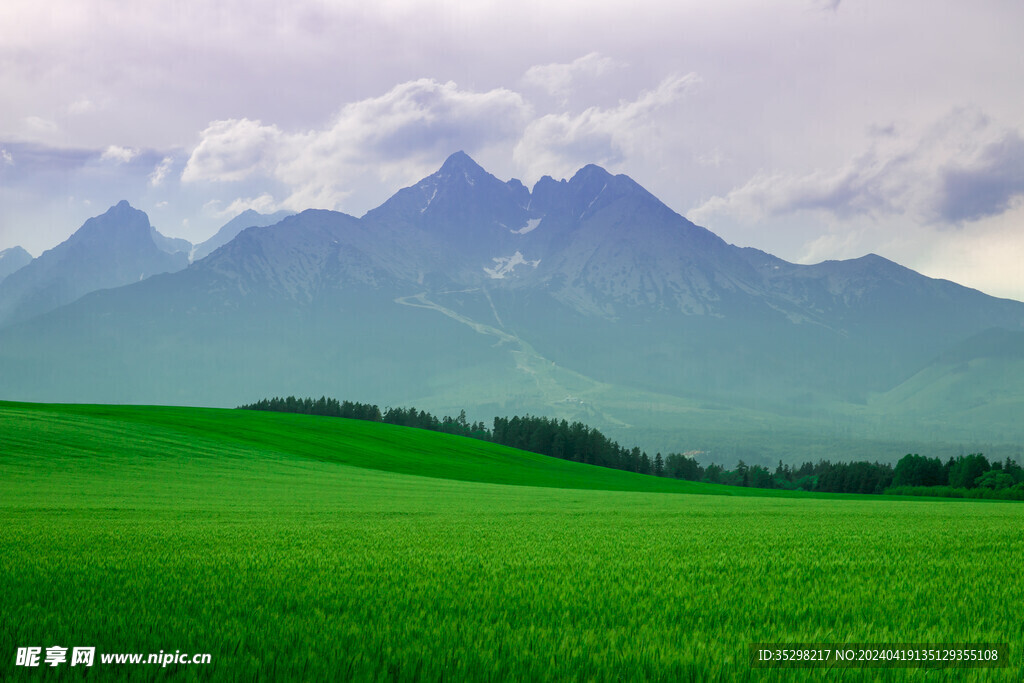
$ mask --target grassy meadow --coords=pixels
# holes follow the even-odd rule
[[[185,680],[721,680],[1020,680],[1024,672],[1024,506],[1018,503],[884,499],[880,497],[792,495],[673,481],[581,465],[442,434],[370,423],[286,414],[180,408],[0,404],[0,680],[78,679]],[[749,667],[748,644],[766,642],[1009,642],[1013,664],[1004,669],[792,669],[772,672]],[[96,646],[95,667],[14,667],[18,646]],[[101,665],[99,652],[210,652],[211,665]]]

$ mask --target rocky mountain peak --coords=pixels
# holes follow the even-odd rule
[[[444,176],[449,175],[463,174],[467,180],[471,180],[477,177],[491,175],[478,164],[465,152],[460,150],[450,155],[442,165],[436,175]]]
[[[101,215],[88,219],[67,241],[72,244],[92,244],[97,245],[109,243],[113,246],[118,243],[129,241],[134,244],[144,241],[151,241],[151,227],[147,214],[134,208],[126,200],[122,200]]]
[[[0,250],[0,281],[12,273],[27,265],[32,260],[32,256],[24,249],[19,246]]]

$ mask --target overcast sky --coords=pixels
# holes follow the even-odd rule
[[[935,277],[947,278],[1002,296],[1024,299],[1024,54],[1020,46],[1024,4],[1016,0],[947,1],[779,0],[633,2],[521,0],[335,2],[327,0],[183,0],[127,3],[117,0],[3,0],[0,11],[0,249],[20,244],[35,255],[67,238],[85,220],[124,198],[145,211],[161,232],[199,243],[245,207],[259,210],[329,208],[359,215],[436,169],[451,152],[462,149],[502,180],[517,176],[529,185],[544,175],[567,177],[587,162],[630,175],[674,209],[737,245],[757,247],[798,263],[856,257],[873,251]]]

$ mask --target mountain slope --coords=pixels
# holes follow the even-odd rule
[[[177,254],[182,253],[187,255],[191,253],[193,246],[189,241],[182,238],[173,238],[165,236],[151,226],[150,235],[155,245],[162,251],[168,254]]]
[[[987,433],[992,441],[1015,440],[1014,430],[1009,427],[1015,424],[1024,411],[1024,333],[992,328],[972,337],[935,358],[911,377],[885,393],[872,397],[871,405],[879,410],[904,415],[932,426],[935,430],[944,430],[949,421],[966,421],[980,433]]]

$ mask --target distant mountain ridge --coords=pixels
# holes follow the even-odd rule
[[[87,296],[70,305],[0,331],[0,375],[5,378],[3,398],[236,405],[269,395],[331,395],[386,405],[419,405],[438,413],[465,408],[481,416],[522,412],[582,419],[624,440],[619,429],[654,429],[670,423],[683,436],[702,424],[751,426],[745,415],[776,415],[788,421],[824,415],[847,430],[903,430],[869,415],[879,396],[895,391],[942,354],[995,327],[1024,335],[1024,305],[922,275],[875,255],[808,266],[792,264],[759,250],[735,247],[677,214],[631,179],[590,164],[565,181],[544,176],[531,190],[517,180],[501,181],[460,151],[433,173],[359,218],[333,211],[309,210],[267,225],[248,227],[185,269]],[[254,218],[243,214],[225,235]],[[898,401],[885,410],[898,414]]]
[[[165,236],[149,223],[148,216],[123,200],[103,214],[87,221],[64,242],[33,260],[29,254],[19,247],[0,252],[0,326],[32,318],[69,303],[88,293],[140,281],[152,275],[182,270],[193,260],[202,258],[229,241],[246,227],[276,223],[291,213],[284,211],[268,215],[251,210],[244,211],[219,229],[209,240],[194,246],[188,240]],[[3,281],[7,275],[28,265],[32,266],[5,285]]]
[[[0,324],[7,324],[34,317],[74,301],[85,293],[139,281],[153,274],[179,270],[188,264],[185,252],[169,253],[165,249],[170,241],[152,228],[146,214],[131,207],[127,201],[122,201],[101,215],[90,219],[68,239],[52,249],[48,250],[0,283]]]
[[[224,225],[209,239],[196,245],[190,254],[190,260],[200,260],[233,239],[244,229],[250,227],[259,227],[276,224],[288,216],[292,215],[292,212],[280,211],[270,214],[263,214],[251,209],[247,209],[233,218]]]

